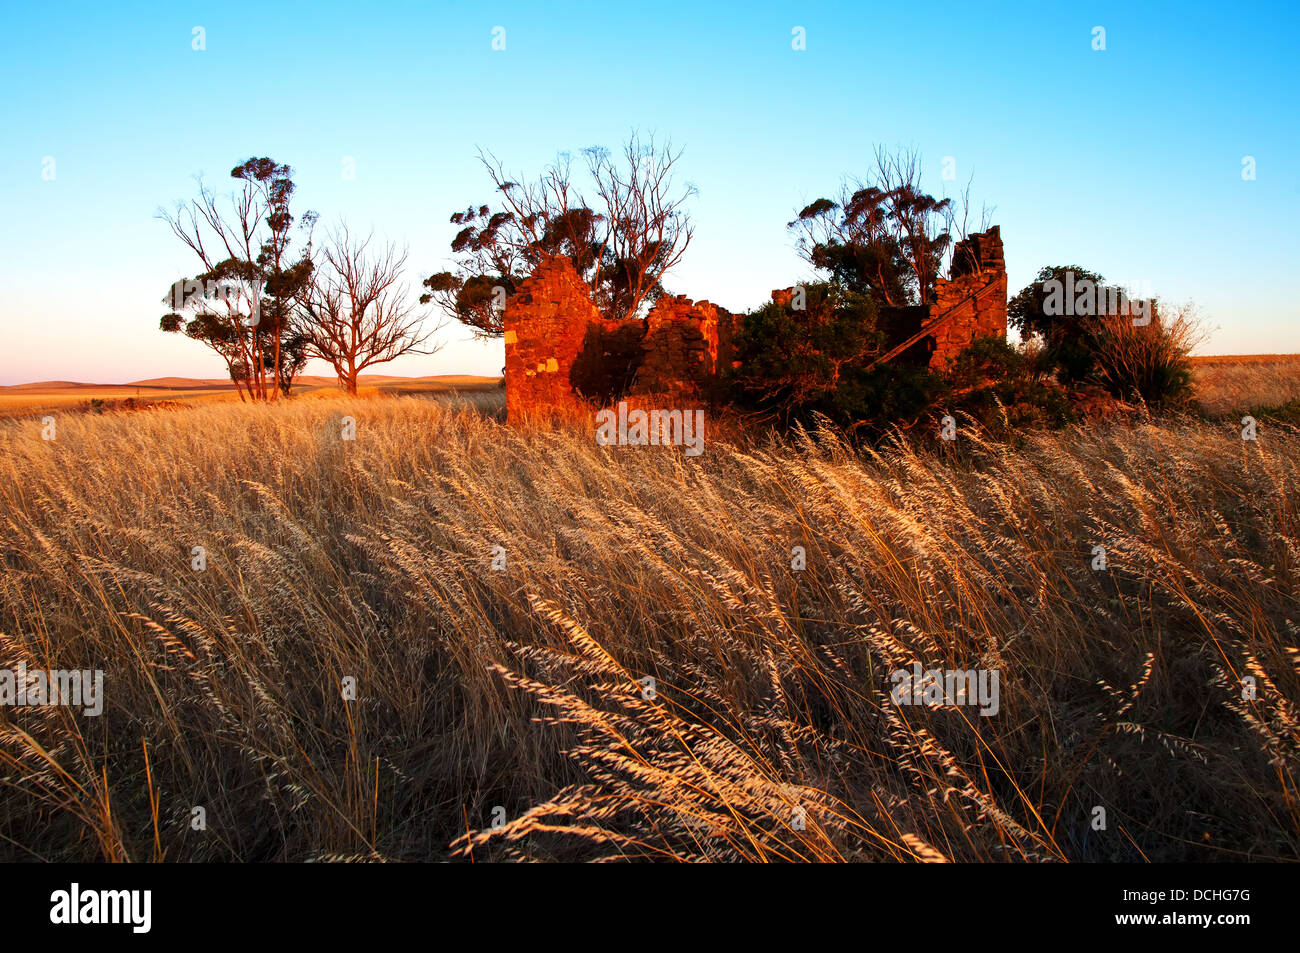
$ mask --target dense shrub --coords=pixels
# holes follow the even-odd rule
[[[868,369],[892,339],[882,326],[881,313],[870,298],[845,291],[831,282],[807,287],[803,309],[772,302],[745,316],[736,339],[740,368],[733,376],[733,397],[743,405],[769,413],[788,425],[822,415],[860,437],[873,437],[895,428],[908,429],[935,416],[937,411],[967,413],[993,430],[1022,426],[1058,426],[1072,418],[1070,404],[1063,389],[1052,380],[1052,356],[1035,345],[1017,348],[998,338],[979,341],[943,373],[902,358]]]
[[[1152,406],[1176,406],[1186,403],[1192,395],[1192,373],[1189,356],[1201,333],[1191,305],[1175,307],[1170,317],[1162,318],[1155,299],[1149,300],[1149,323],[1135,326],[1125,307],[1114,308],[1116,297],[1123,302],[1121,290],[1107,285],[1101,275],[1075,265],[1043,267],[1033,282],[1015,295],[1008,304],[1008,324],[1026,339],[1041,342],[1045,360],[1051,365],[1058,381],[1071,390],[1098,385],[1120,400],[1140,400]],[[1082,288],[1086,281],[1096,287],[1097,295],[1087,307],[1069,307],[1064,314],[1049,307],[1051,284],[1057,283],[1056,290]]]
[[[1074,415],[1066,392],[1053,378],[1052,355],[1033,341],[1017,347],[1000,338],[985,338],[976,341],[958,356],[946,374],[949,412],[958,410],[976,419],[991,431],[1030,426],[1061,426],[1071,421]]]
[[[787,425],[823,416],[846,428],[864,434],[883,432],[898,423],[908,424],[930,409],[944,390],[943,378],[925,368],[894,361],[868,371],[869,364],[885,349],[888,336],[881,324],[881,313],[874,299],[830,282],[805,285],[803,299],[786,304],[769,303],[743,317],[735,341],[739,369],[730,374],[730,396],[738,405],[768,414]]]
[[[1086,341],[1094,362],[1092,378],[1115,397],[1128,400],[1139,399],[1151,406],[1169,407],[1187,404],[1193,395],[1190,353],[1197,342],[1199,331],[1197,325],[1184,310],[1165,320],[1154,320],[1146,326],[1136,326],[1128,319],[1109,319],[1095,322],[1089,327]]]
[[[795,289],[802,296],[787,304],[770,302],[742,317],[734,341],[739,367],[732,376],[733,392],[738,402],[760,408],[800,408],[824,402],[835,392],[844,368],[863,365],[880,347],[876,304],[870,298],[850,292],[834,284],[822,281]]]

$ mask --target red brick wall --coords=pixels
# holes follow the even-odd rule
[[[547,258],[507,301],[504,321],[507,418],[511,423],[557,415],[567,416],[590,409],[573,385],[586,392],[608,392],[624,377],[632,382],[629,392],[641,395],[701,395],[713,379],[721,359],[730,360],[732,314],[706,301],[693,302],[683,296],[661,298],[644,321],[620,322],[604,320],[593,303],[587,286],[565,256]]]
[[[949,279],[939,279],[936,283],[936,300],[931,309],[931,321],[954,307],[956,312],[933,332],[934,350],[930,357],[930,366],[938,368],[947,365],[958,353],[979,337],[1007,337],[1007,279],[1000,229],[996,226],[983,233],[977,233],[956,245]]]
[[[646,318],[645,354],[632,389],[635,394],[701,394],[719,367],[719,319],[730,320],[730,314],[706,301],[694,302],[684,296],[661,298]]]
[[[590,296],[589,290],[567,257],[555,256],[545,260],[507,301],[504,320],[507,421],[513,424],[531,418],[570,414],[584,409],[572,390],[571,373],[592,324],[601,324],[601,318]]]

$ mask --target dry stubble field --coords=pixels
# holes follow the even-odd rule
[[[38,419],[0,421],[0,667],[104,669],[106,705],[100,718],[63,708],[0,708],[0,857],[50,860],[567,859],[932,860],[1091,861],[1293,859],[1300,855],[1297,568],[1300,563],[1300,431],[1264,421],[1254,443],[1230,420],[1142,420],[1030,435],[1018,450],[964,434],[953,453],[902,444],[860,453],[827,432],[789,441],[713,436],[698,459],[670,449],[597,447],[589,430],[515,432],[498,421],[499,393],[454,402],[385,395],[58,417],[57,439],[43,440]],[[894,705],[889,674],[916,661],[926,667],[998,670],[1000,710]],[[806,547],[807,569],[791,569],[791,547]],[[1108,569],[1093,570],[1093,546],[1106,546]],[[356,418],[356,440],[341,440],[343,416]],[[205,547],[206,568],[192,569],[193,546]],[[355,679],[356,701],[341,697],[345,678]]]

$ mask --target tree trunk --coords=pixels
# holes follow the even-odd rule
[[[278,324],[277,326],[274,349],[274,389],[273,400],[278,400],[281,395],[281,357],[280,353],[281,343],[281,336]]]

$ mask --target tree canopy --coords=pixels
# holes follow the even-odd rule
[[[674,170],[683,152],[634,133],[617,154],[598,146],[582,150],[585,188],[576,181],[571,154],[562,153],[535,180],[525,181],[508,176],[499,160],[485,151],[478,155],[496,191],[495,201],[470,206],[451,215],[451,223],[461,227],[450,243],[455,268],[434,273],[425,280],[422,302],[434,302],[451,317],[487,338],[501,334],[504,302],[547,255],[567,255],[590,288],[598,310],[607,318],[618,319],[641,316],[663,292],[663,278],[681,259],[694,234],[686,204],[697,193],[693,185],[676,186]]]

